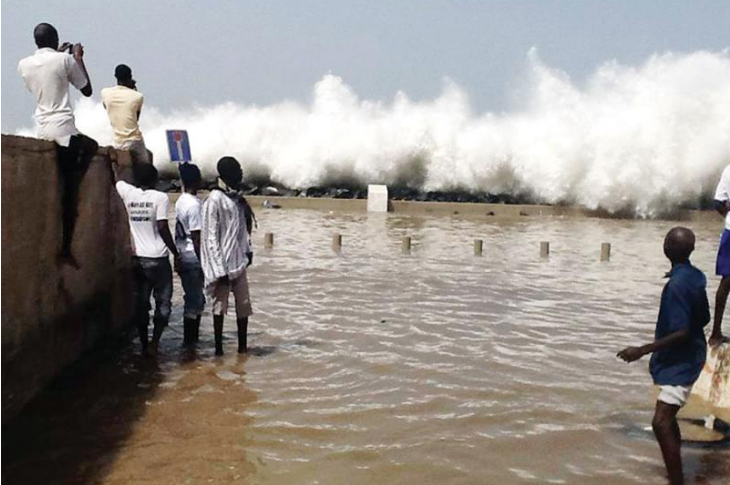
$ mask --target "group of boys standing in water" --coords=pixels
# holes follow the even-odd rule
[[[173,286],[170,253],[184,290],[184,345],[198,342],[201,316],[206,303],[205,295],[211,297],[216,355],[223,354],[222,331],[230,294],[234,294],[238,333],[238,352],[246,352],[248,319],[252,313],[246,270],[252,262],[250,235],[255,219],[252,209],[238,189],[242,181],[242,169],[233,157],[222,157],[216,166],[224,188],[213,190],[204,203],[197,195],[201,182],[201,173],[197,166],[188,163],[178,166],[184,191],[176,203],[176,222],[174,239],[168,225],[169,198],[165,193],[155,190],[157,173],[138,126],[143,97],[137,90],[130,67],[122,64],[115,69],[116,86],[102,90],[102,99],[114,131],[114,148],[131,151],[133,161],[132,168],[115,167],[116,188],[127,209],[134,253],[135,313],[140,342],[144,353],[155,354],[164,329],[169,323]],[[660,390],[652,424],[672,485],[684,484],[680,451],[681,439],[676,414],[685,403],[705,363],[707,350],[704,328],[710,320],[705,275],[689,262],[695,243],[695,235],[688,228],[674,227],[664,240],[664,253],[673,265],[662,293],[654,341],[643,346],[626,348],[616,355],[630,363],[651,353],[650,372]],[[69,83],[86,96],[92,96],[92,86],[83,61],[83,48],[80,44],[59,46],[58,33],[50,24],[42,23],[34,29],[37,53],[20,61],[18,69],[28,88],[36,97],[37,107],[35,115],[39,138],[55,141],[59,147],[59,167],[62,183],[63,225],[62,261],[77,266],[71,251],[79,184],[98,146],[95,141],[79,133],[76,128],[69,96]],[[712,346],[725,342],[720,328],[730,287],[730,165],[723,173],[715,197],[716,208],[726,220],[718,252],[716,272],[722,279],[716,294],[714,324],[709,341]],[[155,301],[151,343],[148,334],[151,295]]]
[[[165,193],[155,190],[158,176],[138,125],[143,102],[130,68],[120,63],[115,69],[116,86],[102,89],[101,97],[114,132],[113,148],[130,151],[132,158],[132,167],[115,166],[116,188],[127,210],[133,253],[135,320],[143,353],[155,355],[163,332],[169,322],[173,289],[173,267],[180,277],[184,292],[184,343],[189,346],[198,342],[200,322],[206,301],[205,294],[211,297],[216,355],[223,355],[223,324],[232,292],[234,297],[238,332],[238,352],[246,352],[248,319],[252,312],[246,269],[252,262],[250,236],[255,217],[252,209],[238,189],[242,181],[242,168],[234,157],[221,157],[217,166],[222,188],[213,190],[204,203],[197,195],[201,182],[201,172],[195,164],[181,164],[179,169],[184,191],[175,204],[176,221],[174,238],[168,224],[169,197]],[[35,119],[39,138],[57,142],[62,199],[63,232],[60,262],[79,268],[71,248],[76,217],[79,186],[98,147],[94,140],[80,133],[76,127],[69,91],[71,84],[89,98],[94,92],[83,60],[84,50],[80,44],[59,44],[58,32],[51,24],[41,23],[33,31],[38,51],[19,62],[18,71],[36,100]],[[151,296],[155,302],[151,341],[148,328]],[[170,254],[175,264],[170,264]]]

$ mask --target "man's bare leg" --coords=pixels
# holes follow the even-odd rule
[[[670,485],[684,485],[684,481],[680,449],[681,449],[681,435],[676,416],[680,408],[679,406],[667,404],[657,400],[655,414],[652,423],[652,427],[661,450],[667,471]]]
[[[214,331],[215,349],[215,355],[219,356],[223,355],[223,346],[222,341],[223,325],[224,315],[214,315],[213,318]]]
[[[244,317],[237,320],[238,338],[238,353],[247,353],[247,335],[248,321],[248,317]]]
[[[730,277],[724,276],[721,280],[716,293],[714,318],[713,323],[713,329],[709,341],[709,345],[716,345],[722,343],[724,340],[721,328],[724,314],[728,297],[730,293]]]

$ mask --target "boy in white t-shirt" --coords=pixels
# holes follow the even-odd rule
[[[156,355],[159,342],[164,329],[169,321],[173,288],[172,271],[169,259],[169,252],[177,259],[179,255],[168,226],[169,199],[165,193],[153,189],[157,181],[157,172],[152,164],[140,164],[133,167],[135,186],[122,180],[117,181],[116,188],[125,205],[128,215],[134,255],[133,261],[135,305],[135,317],[143,354]],[[152,341],[148,349],[148,332],[150,301],[151,294],[155,300],[154,324]]]
[[[180,177],[183,185],[183,192],[175,204],[176,218],[175,240],[180,256],[178,271],[184,291],[184,333],[183,344],[188,345],[198,342],[201,316],[205,306],[204,285],[204,277],[200,262],[200,249],[201,215],[202,201],[197,195],[201,180],[201,172],[195,164],[185,163],[179,166]]]

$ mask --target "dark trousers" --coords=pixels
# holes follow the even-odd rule
[[[150,299],[152,295],[155,300],[154,322],[156,326],[166,326],[169,320],[171,309],[171,301],[173,290],[172,269],[168,257],[155,258],[133,257],[133,264],[134,278],[135,318],[137,326],[146,330],[149,322]]]
[[[61,188],[62,222],[62,256],[71,256],[71,246],[75,225],[78,215],[78,201],[80,185],[93,157],[97,153],[98,145],[93,139],[81,134],[71,136],[69,147],[58,146],[58,163]]]

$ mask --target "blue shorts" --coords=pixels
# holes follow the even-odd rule
[[[730,230],[725,229],[721,235],[717,258],[716,265],[716,275],[725,277],[730,276]]]

